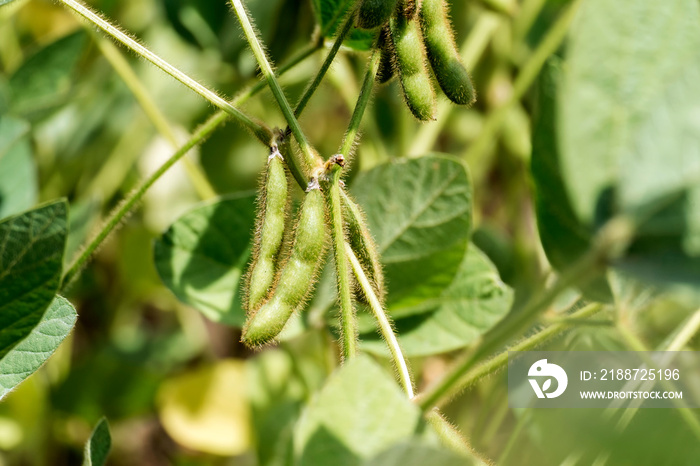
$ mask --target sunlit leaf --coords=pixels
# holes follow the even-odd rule
[[[471,244],[451,285],[445,289],[439,297],[425,301],[413,311],[415,315],[396,320],[395,324],[401,345],[406,356],[422,356],[443,353],[467,346],[496,324],[509,312],[513,299],[513,291],[502,282],[495,267],[484,254]],[[376,354],[389,355],[385,344],[374,332],[361,335],[363,348]]]
[[[30,334],[0,359],[0,400],[4,397],[18,385],[38,369],[54,352],[71,331],[77,319],[77,314],[71,303],[58,295],[53,301],[37,326],[33,328]]]
[[[242,326],[245,316],[241,302],[239,280],[249,257],[249,245],[255,221],[255,197],[247,194],[222,199],[198,207],[184,215],[173,224],[164,235],[155,242],[154,251],[155,264],[161,279],[178,298],[196,308],[212,320],[231,325]]]
[[[0,358],[5,356],[12,348],[27,337],[38,323],[57,292],[61,279],[63,255],[67,236],[67,203],[61,200],[0,221]]]
[[[465,165],[456,158],[443,155],[427,155],[418,159],[403,160],[381,165],[358,177],[352,190],[366,214],[370,230],[376,239],[388,285],[388,306],[393,310],[418,304],[427,299],[438,297],[452,281],[463,259],[471,232],[472,196],[472,185]]]

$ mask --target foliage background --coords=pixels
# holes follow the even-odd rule
[[[153,244],[176,219],[210,195],[208,186],[179,163],[149,191],[143,203],[100,250],[68,295],[81,316],[72,335],[45,366],[0,404],[0,465],[65,465],[78,463],[91,428],[104,414],[110,421],[114,448],[108,464],[248,465],[282,464],[289,451],[289,435],[303,406],[337,365],[331,331],[312,327],[276,348],[253,354],[239,343],[239,330],[212,322],[174,297],[158,276],[153,259]],[[32,162],[17,170],[0,170],[0,185],[14,180],[29,194],[23,205],[67,196],[71,203],[69,258],[110,209],[172,153],[171,144],[161,136],[98,48],[94,34],[67,11],[47,1],[27,0],[0,8],[0,114],[18,115],[30,124],[25,140]],[[515,303],[525,302],[550,269],[538,238],[530,164],[533,118],[538,86],[533,86],[506,111],[501,129],[476,159],[470,151],[492,116],[512,95],[516,78],[569,2],[525,0],[513,16],[492,10],[508,1],[463,2],[452,1],[452,17],[458,45],[464,43],[474,30],[483,37],[472,72],[480,100],[472,109],[441,107],[437,122],[419,126],[405,109],[396,81],[378,89],[364,122],[364,136],[349,178],[387,161],[432,151],[467,157],[474,188],[472,241],[491,259],[504,282],[515,290]],[[674,410],[642,410],[623,431],[597,411],[511,410],[507,403],[504,372],[483,380],[446,406],[447,415],[485,455],[501,464],[593,464],[603,451],[610,454],[602,464],[698,464],[698,440]],[[229,97],[256,79],[256,67],[233,15],[223,0],[100,0],[89,4],[143,40],[153,51]],[[649,303],[627,305],[621,321],[605,314],[595,325],[582,325],[544,348],[573,350],[624,349],[629,344],[619,332],[622,325],[654,348],[699,305],[696,291],[675,287]],[[247,195],[256,188],[266,157],[264,150],[244,131],[231,122],[219,129],[189,157],[218,195]],[[351,114],[367,55],[343,50],[300,122],[321,154],[334,154]],[[291,0],[248,0],[247,5],[276,64],[310,42],[316,24],[310,2]],[[213,111],[203,100],[147,63],[125,54],[136,74],[181,139]],[[411,359],[420,389],[441,375],[458,351]],[[294,103],[324,57],[321,52],[281,78],[290,99]],[[272,125],[284,123],[268,90],[245,104],[246,110]],[[561,298],[553,308],[566,310],[575,299],[572,293]],[[697,349],[697,337],[687,347]]]

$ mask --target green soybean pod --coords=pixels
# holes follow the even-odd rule
[[[426,63],[426,53],[418,21],[406,19],[402,13],[404,6],[402,1],[395,11],[390,20],[390,29],[396,61],[396,67],[398,71],[405,100],[410,110],[417,119],[423,121],[434,120],[436,110],[436,100]]]
[[[356,19],[356,24],[359,28],[366,29],[374,29],[386,23],[394,10],[397,0],[361,0]]]
[[[393,78],[395,70],[394,63],[394,50],[391,41],[389,27],[387,26],[381,29],[379,43],[378,45],[381,49],[380,61],[378,71],[376,76],[376,80],[379,84],[383,84],[389,81]]]
[[[266,172],[258,199],[259,211],[251,264],[246,279],[246,308],[249,313],[257,309],[270,292],[276,273],[278,257],[283,242],[287,213],[289,208],[290,198],[288,191],[288,182],[281,154],[275,145],[268,160]]]
[[[423,0],[420,12],[420,21],[428,57],[437,80],[444,93],[452,102],[462,105],[470,105],[474,103],[476,98],[472,82],[458,52],[447,13],[447,7],[444,0]]]
[[[315,187],[307,193],[300,209],[293,243],[288,258],[281,271],[277,280],[275,289],[272,294],[248,320],[243,330],[242,341],[249,346],[259,346],[269,343],[277,337],[291,316],[304,304],[306,299],[313,289],[316,278],[323,260],[328,233],[326,225],[325,202],[319,188]]]
[[[355,254],[363,269],[378,299],[383,302],[385,296],[384,277],[376,245],[373,238],[366,225],[366,220],[360,207],[343,191],[341,194],[342,206],[347,234],[347,238],[351,248]],[[364,294],[360,291],[355,294],[361,296]]]

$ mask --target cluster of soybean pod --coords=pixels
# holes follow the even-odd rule
[[[275,341],[293,314],[301,309],[311,294],[323,262],[330,232],[328,216],[330,209],[341,208],[345,238],[361,266],[377,298],[382,301],[385,295],[383,274],[374,242],[367,228],[361,208],[343,191],[340,204],[330,198],[328,186],[335,181],[346,162],[341,154],[332,157],[312,175],[294,225],[290,223],[291,197],[284,157],[293,156],[289,132],[277,131],[270,153],[258,198],[258,213],[252,257],[245,279],[244,302],[248,318],[243,330],[242,340],[247,346],[256,347]],[[430,63],[436,79],[446,96],[455,103],[468,106],[475,101],[475,93],[468,72],[462,63],[455,44],[444,0],[361,0],[356,10],[355,24],[362,29],[379,29],[377,47],[381,47],[381,60],[376,80],[385,84],[397,73],[407,105],[415,117],[422,121],[435,119],[436,98],[426,62]],[[369,300],[355,282],[354,291],[355,299],[363,301]]]

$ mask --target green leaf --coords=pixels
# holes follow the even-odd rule
[[[32,148],[29,138],[30,126],[26,121],[6,116],[0,116],[0,219],[21,212],[30,208],[37,202],[37,188],[36,169],[32,155]]]
[[[316,19],[320,26],[322,32],[326,38],[330,38],[334,36],[346,17],[350,9],[356,2],[353,0],[313,0],[312,3]],[[365,51],[370,49],[376,37],[376,32],[353,28],[349,33],[344,42],[345,45],[356,50],[361,50]]]
[[[488,258],[475,245],[470,245],[462,263],[451,285],[445,289],[439,297],[427,300],[419,306],[421,314],[418,309],[413,311],[417,314],[397,320],[395,324],[401,345],[407,357],[422,356],[443,353],[467,346],[502,319],[510,310],[513,299],[513,290],[501,281],[497,270]],[[388,355],[385,343],[374,332],[361,335],[362,348],[375,354]]]
[[[67,233],[66,221],[67,213],[67,203],[61,200],[3,220],[0,224],[0,358],[5,356],[12,348],[28,336],[34,327],[38,324],[57,291],[61,280],[62,262]]]
[[[294,447],[297,465],[327,465],[344,466],[361,465],[364,459],[370,458],[399,442],[412,437],[425,427],[419,409],[407,399],[389,375],[367,356],[358,356],[347,363],[330,376],[324,387],[311,401],[295,429]]]
[[[25,116],[36,116],[54,108],[66,101],[72,86],[72,75],[84,48],[85,42],[85,33],[81,31],[62,38],[48,45],[26,60],[22,65],[11,77],[9,81],[11,99],[10,112]]]
[[[427,465],[434,466],[466,466],[474,463],[464,457],[449,451],[420,443],[421,442],[411,441],[413,442],[400,444],[393,447],[373,458],[364,462],[362,466],[423,466]]]
[[[33,328],[30,334],[0,359],[0,399],[4,398],[12,390],[37,370],[55,351],[72,329],[77,319],[77,313],[69,301],[58,295],[53,301],[37,326]]]
[[[698,283],[700,275],[700,141],[700,57],[696,52],[700,47],[700,4],[694,0],[674,0],[655,2],[593,0],[583,3],[570,40],[561,91],[558,96],[558,108],[561,119],[557,132],[561,154],[561,168],[573,210],[584,225],[595,226],[618,214],[628,215],[640,224],[635,242],[619,265],[627,271],[653,279]]]
[[[539,234],[545,252],[549,261],[556,270],[564,271],[583,256],[590,248],[594,233],[593,227],[584,225],[577,217],[572,208],[567,191],[561,176],[561,161],[556,132],[557,113],[556,104],[556,94],[561,74],[560,62],[555,58],[550,60],[540,76],[537,105],[533,128],[533,148],[531,160],[531,170],[536,185],[535,198]],[[603,271],[582,291],[587,297],[598,301],[611,302],[612,295]]]
[[[255,197],[247,193],[217,200],[198,207],[179,218],[154,245],[154,258],[156,267],[161,278],[166,285],[180,300],[196,308],[211,320],[240,327],[244,322],[245,314],[242,308],[239,281],[248,260],[250,251],[249,245],[255,221]]]
[[[414,306],[427,299],[438,297],[452,281],[463,259],[471,232],[472,190],[471,182],[465,165],[454,157],[442,155],[427,155],[418,159],[401,160],[379,166],[359,176],[352,189],[359,203],[365,211],[370,229],[378,245],[388,285],[388,306],[400,316],[400,308]]]
[[[0,6],[6,5],[16,0],[0,0]]]
[[[111,446],[111,437],[107,420],[103,417],[98,422],[84,448],[84,455],[83,466],[103,466],[107,459]]]

